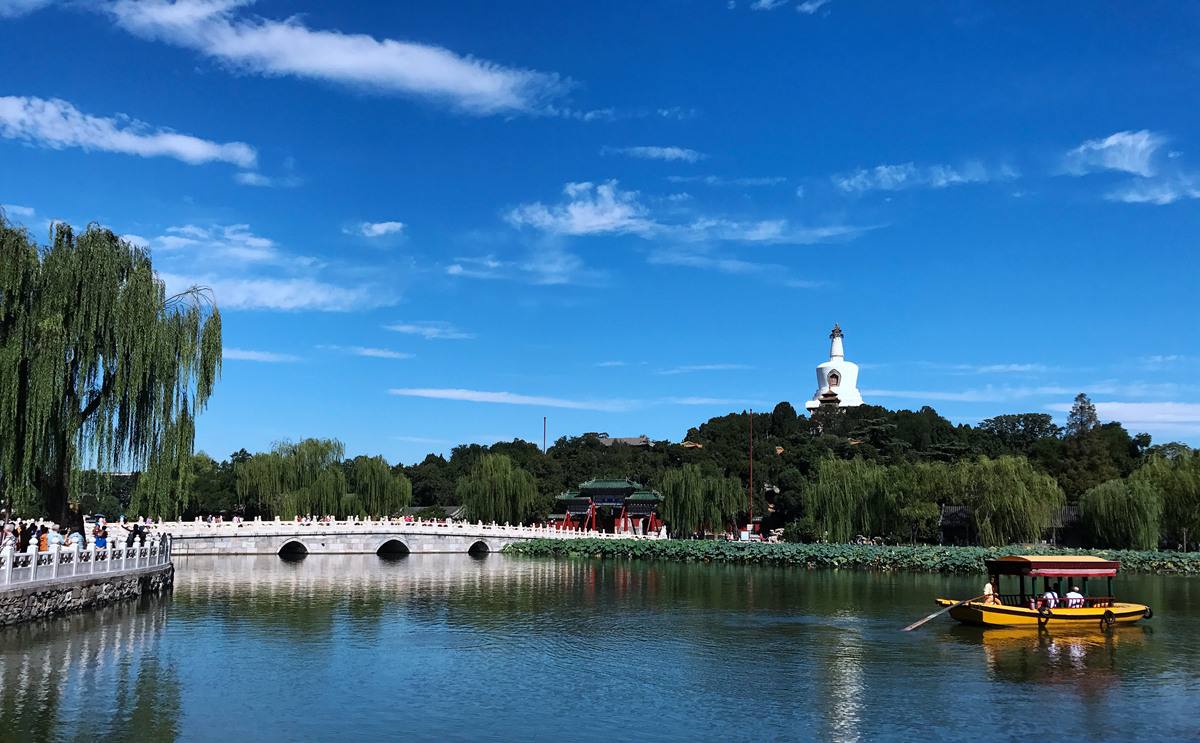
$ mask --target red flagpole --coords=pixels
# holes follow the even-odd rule
[[[750,408],[750,423],[749,428],[750,434],[749,447],[750,456],[749,469],[749,507],[748,532],[753,533],[753,494],[754,490],[753,477],[753,410]]]

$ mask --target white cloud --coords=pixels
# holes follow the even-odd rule
[[[226,277],[202,274],[194,275],[183,275],[171,273],[159,273],[173,294],[195,285],[211,288],[218,306],[223,309],[300,311],[304,310],[327,311],[347,311],[393,304],[394,300],[387,294],[377,294],[365,287],[343,287],[308,278],[272,278]]]
[[[1102,170],[1114,170],[1146,177],[1154,175],[1153,156],[1166,141],[1163,136],[1147,130],[1118,132],[1101,139],[1089,140],[1068,152],[1064,159],[1064,167],[1067,173],[1074,175],[1082,175]]]
[[[234,360],[272,363],[288,363],[301,361],[299,357],[290,354],[225,347],[222,352],[223,360]]]
[[[806,0],[797,5],[796,9],[799,13],[810,15],[814,14],[823,7],[828,4],[832,0]]]
[[[356,225],[352,228],[347,228],[343,230],[346,234],[350,234],[370,238],[375,238],[402,233],[406,226],[403,222],[395,221],[385,221],[381,222],[363,222]]]
[[[628,411],[634,404],[631,400],[575,400],[543,396],[527,395],[504,391],[486,391],[452,388],[394,388],[389,390],[390,395],[495,404],[500,404],[614,412]]]
[[[752,370],[754,367],[745,364],[737,363],[710,363],[706,364],[684,365],[662,370],[654,372],[659,375],[675,375],[711,371],[731,371]]]
[[[553,235],[574,236],[605,234],[633,234],[645,238],[671,238],[691,242],[714,240],[782,244],[813,244],[856,235],[869,228],[837,225],[811,228],[792,226],[786,219],[745,221],[704,217],[683,223],[664,223],[653,218],[648,208],[639,201],[638,192],[621,190],[617,181],[611,180],[598,185],[587,182],[567,184],[564,189],[566,200],[558,205],[548,205],[538,202],[522,205],[510,211],[506,219],[516,227],[532,227]]]
[[[350,346],[347,350],[354,355],[371,358],[381,358],[386,359],[401,360],[413,358],[413,354],[381,348],[356,346]]]
[[[331,82],[365,90],[440,100],[468,113],[487,114],[536,111],[544,102],[565,92],[570,83],[556,75],[501,65],[432,45],[307,27],[298,16],[279,21],[238,14],[242,6],[249,4],[238,0],[181,0],[172,4],[161,0],[119,0],[107,7],[120,27],[139,36],[188,48],[244,71],[269,76],[287,76]]]
[[[0,18],[13,18],[33,12],[54,2],[54,0],[0,0]]]
[[[1195,177],[1182,175],[1161,179],[1150,179],[1138,178],[1109,192],[1105,197],[1109,201],[1140,204],[1167,205],[1182,200],[1200,198],[1200,188]]]
[[[1155,427],[1171,430],[1200,430],[1200,403],[1174,402],[1132,402],[1112,401],[1112,402],[1094,402],[1100,419],[1118,421],[1127,426]],[[1069,412],[1073,403],[1065,402],[1047,405],[1046,409],[1059,412]]]
[[[1108,394],[1118,389],[1115,384],[1103,382],[1079,387],[1066,387],[1061,385],[1011,386],[987,385],[983,387],[963,390],[926,390],[864,389],[862,393],[864,397],[942,401],[975,402],[1004,402],[1042,396],[1074,394],[1081,391],[1091,394]]]
[[[716,271],[726,274],[757,277],[796,288],[814,288],[821,285],[821,282],[790,279],[787,267],[778,264],[755,262],[716,253],[706,248],[698,247],[676,247],[653,250],[647,257],[647,262],[653,265],[677,266]]]
[[[67,101],[29,97],[0,96],[0,136],[52,149],[79,148],[90,151],[101,151],[149,157],[164,156],[195,164],[220,161],[246,168],[255,166],[256,154],[254,148],[242,142],[220,143],[153,127],[122,115],[114,118],[97,117],[83,113]]]
[[[284,254],[273,240],[253,233],[247,224],[200,226],[188,224],[168,227],[165,234],[152,238],[149,242],[150,247],[168,259],[182,257],[192,260],[198,264],[208,264],[212,261],[225,261],[241,263],[304,263],[308,259],[298,259]]]
[[[995,363],[991,364],[953,364],[948,367],[953,371],[980,374],[1034,374],[1052,371],[1052,368],[1044,364],[1036,363]]]
[[[607,361],[598,362],[594,365],[599,368],[609,368],[624,367],[629,365],[629,363],[624,361],[611,360]]]
[[[416,335],[428,340],[453,340],[474,339],[474,335],[460,330],[450,323],[445,321],[409,321],[385,325],[385,329],[403,334]]]
[[[31,207],[24,206],[13,204],[0,204],[0,208],[11,218],[12,217],[31,219],[35,216],[35,210]]]
[[[755,0],[749,6],[752,10],[761,11],[767,11],[772,10],[788,3],[790,0]]]
[[[516,227],[530,226],[550,233],[564,235],[581,235],[611,233],[649,234],[657,228],[656,224],[645,218],[646,209],[637,200],[637,192],[620,190],[616,180],[597,185],[587,182],[568,183],[563,190],[568,199],[566,203],[555,206],[547,206],[539,202],[523,205],[511,210],[507,216],[508,221]]]
[[[899,164],[886,164],[833,176],[832,180],[835,186],[844,192],[859,193],[873,190],[892,191],[923,187],[939,189],[954,185],[988,182],[998,180],[1010,180],[1018,176],[1014,170],[1006,166],[991,170],[979,162],[971,162],[959,167],[942,164],[919,166],[910,162]]]
[[[674,183],[699,183],[711,186],[760,187],[778,185],[786,182],[786,178],[777,176],[757,177],[724,177],[713,175],[681,176],[666,176],[668,181]]]
[[[125,241],[138,248],[144,249],[149,248],[150,244],[149,240],[139,235],[133,234],[125,234],[120,236]]]
[[[601,150],[601,154],[614,154],[643,159],[648,159],[668,161],[696,162],[707,157],[704,153],[691,149],[674,146],[630,146],[628,147],[606,147]]]
[[[691,406],[727,406],[766,405],[762,401],[742,399],[724,398],[694,396],[692,397],[673,397],[663,398],[660,402],[668,404]]]

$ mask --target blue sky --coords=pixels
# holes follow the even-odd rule
[[[211,285],[225,316],[226,360],[221,384],[198,430],[198,446],[217,455],[310,435],[341,437],[350,453],[379,453],[407,463],[460,442],[541,438],[543,414],[553,438],[590,431],[677,439],[714,414],[810,398],[832,323],[840,322],[867,402],[915,409],[927,404],[960,423],[1011,412],[1063,412],[1077,391],[1090,393],[1103,416],[1163,440],[1200,441],[1200,347],[1196,244],[1200,223],[1200,154],[1197,149],[1200,6],[1146,2],[1135,7],[953,2],[906,5],[829,0],[561,3],[68,2],[0,0],[0,204],[41,240],[52,221],[99,222],[148,247],[169,285]]]

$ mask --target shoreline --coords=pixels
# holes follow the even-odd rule
[[[753,543],[712,540],[604,540],[583,538],[571,540],[531,540],[510,545],[503,550],[505,554],[535,557],[656,560],[679,562],[709,562],[803,567],[809,569],[850,569],[884,572],[910,572],[956,574],[984,574],[983,560],[1013,554],[1095,555],[1120,561],[1124,572],[1160,574],[1200,575],[1200,552],[1112,550],[1090,550],[1033,545],[1013,545],[1006,547],[967,547],[930,545],[900,546],[788,543]]]

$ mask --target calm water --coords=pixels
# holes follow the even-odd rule
[[[492,555],[482,559],[459,556],[412,556],[392,563],[377,557],[309,557],[298,564],[258,557],[180,560],[174,595],[0,632],[0,739],[92,741],[113,734],[128,740],[610,740],[617,739],[1040,740],[1200,739],[1200,579],[1124,576],[1121,596],[1153,604],[1157,616],[1143,627],[1047,636],[1030,631],[966,629],[943,617],[908,635],[897,629],[932,610],[934,594],[974,595],[979,580],[735,566],[540,561]]]

